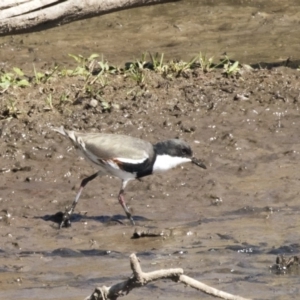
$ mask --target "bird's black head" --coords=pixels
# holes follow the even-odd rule
[[[191,148],[185,141],[178,139],[172,139],[166,141],[160,142],[154,145],[154,149],[157,155],[164,155],[164,154],[175,157],[181,157],[192,158],[193,153],[192,152]]]
[[[156,155],[168,155],[174,157],[189,158],[191,162],[199,167],[206,169],[206,167],[204,163],[200,160],[194,157],[193,158],[193,153],[191,148],[185,141],[178,139],[172,139],[166,141],[160,142],[156,144],[153,146],[155,151]]]

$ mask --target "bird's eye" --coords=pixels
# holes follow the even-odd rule
[[[182,151],[183,154],[186,155],[188,154],[188,150],[185,148],[183,148]]]

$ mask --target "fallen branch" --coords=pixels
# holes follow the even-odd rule
[[[161,279],[170,279],[176,282],[181,282],[205,293],[217,297],[224,299],[231,300],[250,300],[242,297],[237,296],[218,290],[200,282],[183,274],[183,269],[179,268],[175,269],[171,269],[161,270],[145,273],[142,270],[138,259],[135,254],[130,254],[130,263],[133,274],[130,278],[125,281],[116,284],[110,287],[105,286],[96,288],[93,293],[89,296],[84,299],[87,300],[116,300],[118,297],[126,295],[134,288],[141,287],[147,284],[147,283]]]
[[[177,0],[69,0],[65,1],[57,0],[15,0],[13,1],[1,0],[5,2],[0,4],[0,35],[12,34],[36,30],[45,29],[59,25],[65,24],[73,21],[122,10],[130,8],[174,1],[179,1]]]

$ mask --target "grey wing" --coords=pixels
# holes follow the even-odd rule
[[[153,156],[154,152],[152,144],[146,141],[136,138],[128,136],[109,134],[89,134],[85,135],[80,135],[85,145],[86,150],[93,155],[98,158],[104,160],[116,159],[121,162],[128,163],[141,163],[147,159]]]

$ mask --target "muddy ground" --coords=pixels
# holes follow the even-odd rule
[[[299,273],[297,267],[284,273],[272,268],[278,255],[299,255],[299,127],[300,76],[299,69],[299,0],[251,1],[211,1],[185,0],[167,4],[128,10],[77,22],[43,31],[0,38],[0,60],[1,76],[18,66],[29,76],[30,88],[0,88],[0,299],[42,300],[47,299],[84,299],[96,286],[116,284],[130,276],[129,254],[137,253],[144,271],[175,267],[182,267],[187,275],[230,293],[253,299],[299,299]],[[95,179],[84,190],[72,220],[72,227],[58,230],[58,225],[50,218],[72,202],[82,179],[96,170],[79,156],[69,142],[49,128],[61,125],[69,129],[127,134],[154,142],[179,136],[191,144],[196,156],[206,161],[207,171],[188,164],[164,174],[147,177],[130,183],[126,189],[126,198],[137,224],[132,228],[117,200],[120,183],[116,178],[104,177]],[[101,76],[94,84],[86,85],[86,75],[70,77],[57,75],[60,69],[75,69],[76,64],[67,54],[87,56],[99,52],[112,64],[123,68],[125,62],[139,60],[142,53],[164,53],[165,60],[189,60],[200,52],[216,62],[223,53],[243,64],[255,66],[254,71],[242,67],[238,76],[225,77],[220,68],[207,73],[197,69],[166,77],[147,69],[143,70],[144,82],[139,84],[128,75],[121,74]],[[211,299],[211,297],[174,282],[160,281],[132,291],[125,299]],[[35,84],[34,68],[43,74],[55,64],[60,67],[47,82]],[[162,232],[163,236],[131,239],[136,227]]]
[[[125,75],[107,75],[107,84],[103,87],[97,81],[93,87],[101,89],[101,95],[91,104],[91,98],[79,91],[85,84],[80,77],[53,77],[49,82],[25,88],[11,88],[1,95],[1,139],[0,150],[1,164],[0,189],[1,231],[0,268],[0,299],[82,299],[91,293],[96,286],[115,284],[130,275],[129,254],[136,252],[145,271],[174,267],[182,267],[186,274],[224,291],[255,299],[297,299],[299,292],[297,272],[278,275],[270,270],[278,254],[295,255],[299,253],[299,152],[299,112],[300,90],[299,71],[288,67],[270,69],[240,70],[240,76],[224,76],[220,69],[205,73],[197,69],[178,77],[166,78],[149,70],[144,70],[145,83],[141,85]],[[135,229],[127,221],[116,198],[120,185],[120,180],[108,177],[97,178],[87,186],[76,209],[71,228],[58,230],[58,225],[48,218],[72,202],[82,179],[96,170],[79,156],[69,142],[49,128],[61,125],[71,129],[132,135],[152,142],[177,137],[185,139],[192,147],[196,156],[206,161],[207,171],[188,164],[164,174],[147,177],[130,183],[126,191],[126,198],[138,226],[163,231],[164,236],[130,239]],[[172,282],[162,281],[134,291],[126,298],[131,299],[175,298],[199,299],[199,292]],[[46,100],[50,93],[54,96],[51,107]],[[67,100],[62,103],[60,97],[64,93],[68,94]],[[14,102],[15,110],[8,110],[8,104]],[[112,216],[125,224],[112,221]],[[207,299],[211,297],[201,294],[200,298]]]

